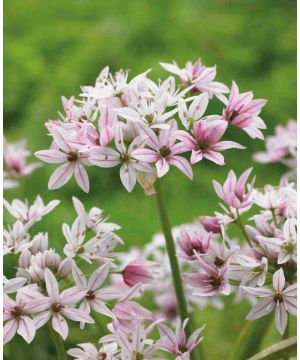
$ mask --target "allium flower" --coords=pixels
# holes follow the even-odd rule
[[[116,360],[118,359],[116,355],[118,351],[116,343],[105,344],[98,350],[93,344],[89,343],[82,343],[77,345],[78,347],[67,350],[67,354],[76,360]]]
[[[10,341],[14,336],[17,333],[22,336],[27,343],[31,343],[35,335],[36,328],[32,319],[29,315],[38,313],[46,309],[48,305],[47,302],[45,303],[44,299],[36,299],[32,301],[27,302],[20,293],[17,293],[15,301],[10,298],[5,294],[3,299],[4,311],[3,317],[6,322],[3,329],[3,340],[4,344]]]
[[[118,125],[115,130],[115,145],[117,150],[112,149],[107,147],[97,149],[92,152],[90,156],[90,162],[95,165],[102,167],[113,167],[117,165],[121,164],[120,173],[121,181],[127,191],[131,192],[134,187],[136,183],[136,177],[137,171],[151,172],[152,170],[150,166],[146,162],[137,160],[133,157],[133,153],[135,149],[143,148],[147,141],[147,138],[144,136],[138,136],[130,145],[128,149],[126,149],[123,138],[122,130],[120,126]]]
[[[267,248],[269,248],[274,251],[279,255],[277,260],[278,264],[282,264],[291,261],[297,264],[297,234],[296,229],[297,223],[295,219],[289,219],[285,221],[283,226],[282,233],[279,234],[278,238],[274,237],[267,237],[259,236],[259,240],[263,242]]]
[[[193,332],[187,340],[185,333],[185,328],[187,324],[189,319],[185,319],[182,325],[179,320],[177,323],[175,333],[170,328],[163,324],[158,324],[158,328],[160,335],[161,339],[156,342],[156,347],[176,356],[176,359],[181,360],[189,360],[189,355],[197,346],[203,339],[203,337],[199,337],[200,333],[204,330],[205,325]]]
[[[123,281],[130,287],[134,286],[139,283],[145,284],[147,283],[151,283],[155,277],[157,270],[158,264],[154,262],[141,259],[136,259],[129,262],[122,271]]]
[[[34,321],[36,328],[40,328],[52,317],[52,326],[55,331],[61,335],[64,340],[68,337],[68,326],[65,318],[75,321],[78,321],[86,323],[94,323],[94,321],[85,311],[74,308],[74,305],[80,301],[85,296],[85,290],[82,290],[78,285],[64,290],[60,295],[58,283],[54,275],[49,269],[45,269],[45,280],[48,297],[44,297],[44,301],[47,305],[47,310],[41,312],[35,316]]]
[[[13,226],[3,230],[3,254],[5,255],[9,253],[13,253],[15,254],[21,252],[30,246],[28,230],[30,226],[30,224],[28,224],[24,225],[20,220],[17,220],[13,225]]]
[[[211,232],[215,234],[220,233],[221,233],[221,226],[218,217],[206,216],[201,216],[199,219],[200,222],[204,228],[207,232]]]
[[[44,203],[41,197],[37,196],[31,207],[28,203],[26,199],[25,202],[15,199],[10,203],[4,199],[3,202],[4,206],[9,212],[12,216],[23,223],[28,223],[29,221],[32,225],[35,222],[40,221],[42,218],[44,216],[53,210],[60,202],[59,200],[55,200],[51,201],[46,205]]]
[[[85,150],[77,144],[68,141],[68,136],[67,131],[58,126],[54,126],[50,131],[53,137],[55,144],[60,150],[55,149],[38,151],[34,154],[41,160],[48,163],[63,163],[63,165],[59,166],[50,177],[48,185],[49,189],[51,190],[59,188],[66,184],[74,174],[77,183],[83,191],[88,192],[89,190],[89,181],[87,173],[83,165],[90,165]]]
[[[226,130],[227,124],[224,120],[220,120],[220,117],[216,116],[211,116],[204,120],[200,120],[194,123],[192,130],[192,135],[184,131],[178,131],[178,139],[184,143],[188,149],[192,151],[191,159],[191,163],[194,164],[205,158],[219,165],[224,165],[224,156],[219,152],[232,148],[244,149],[245,147],[233,141],[220,141]]]
[[[224,101],[223,97],[221,100],[225,103],[226,107],[223,112],[223,118],[231,124],[235,126],[243,129],[250,137],[264,139],[264,137],[260,129],[265,129],[266,126],[263,120],[258,116],[265,105],[267,101],[263,99],[257,99],[253,100],[253,92],[251,91],[240,94],[238,87],[234,81],[233,81],[229,99]]]
[[[213,239],[213,233],[204,231],[204,230],[198,227],[191,227],[181,226],[180,233],[178,239],[178,244],[181,250],[180,254],[184,259],[189,260],[195,260],[195,253],[202,254],[206,254],[209,248],[210,244]]]
[[[243,208],[247,207],[247,206],[251,205],[252,201],[251,194],[252,194],[255,177],[252,180],[247,193],[246,194],[245,186],[249,176],[253,168],[250,168],[244,172],[238,179],[235,174],[231,169],[226,180],[223,186],[214,180],[213,181],[214,188],[217,194],[227,205],[231,206],[236,209]]]
[[[110,300],[118,298],[120,294],[107,288],[100,289],[109,273],[109,264],[107,263],[103,265],[93,272],[88,281],[77,265],[73,262],[72,270],[73,278],[77,286],[86,292],[85,293],[84,298],[80,305],[79,309],[88,314],[89,314],[92,308],[97,312],[105,316],[114,317],[113,313],[109,310],[104,301]]]
[[[158,177],[164,176],[169,170],[169,166],[171,165],[175,166],[187,176],[191,179],[193,177],[191,165],[184,157],[177,155],[187,151],[186,146],[182,142],[176,143],[178,127],[176,121],[172,120],[170,123],[170,128],[161,130],[158,136],[156,135],[154,131],[146,127],[141,127],[141,130],[145,133],[148,138],[147,143],[148,148],[137,149],[132,152],[132,156],[137,160],[151,163],[155,163]]]
[[[147,339],[148,331],[144,327],[139,321],[134,321],[130,330],[129,334],[121,330],[119,332],[118,330],[117,341],[121,349],[121,359],[124,360],[140,359],[155,360],[156,348],[151,340]]]
[[[212,67],[206,67],[202,64],[199,58],[194,64],[190,61],[186,63],[184,68],[180,68],[175,61],[172,63],[165,63],[161,62],[160,65],[166,70],[170,72],[179,76],[182,83],[187,86],[193,84],[196,91],[203,92],[208,92],[210,99],[214,95],[220,98],[223,93],[228,93],[229,91],[226,85],[222,84],[223,83],[213,81],[216,76],[216,66]]]
[[[222,267],[218,268],[208,263],[203,259],[199,255],[195,254],[201,270],[201,273],[183,273],[183,278],[185,282],[192,286],[193,290],[192,294],[196,296],[211,296],[219,294],[230,295],[229,274],[229,268],[228,263],[224,263]]]
[[[27,283],[27,279],[23,277],[18,277],[10,279],[8,279],[5,277],[4,276],[3,283],[3,292],[7,294],[14,293],[21,288]]]
[[[106,222],[107,219],[103,217],[103,210],[96,207],[91,208],[88,212],[85,210],[84,206],[80,200],[76,197],[72,197],[74,207],[77,214],[80,219],[80,221],[84,223],[87,230],[91,230],[96,233],[103,232],[109,232],[119,230],[120,226],[116,224]]]
[[[250,312],[247,317],[248,320],[254,320],[270,313],[275,309],[275,321],[277,329],[282,336],[284,332],[287,324],[288,314],[289,313],[295,316],[297,315],[297,303],[296,299],[297,289],[297,283],[293,284],[285,288],[286,284],[283,270],[281,268],[275,272],[273,276],[273,290],[262,287],[256,288],[243,286],[242,288],[248,293],[263,299],[263,300],[256,304]]]
[[[26,163],[28,157],[30,153],[26,148],[27,144],[26,141],[21,141],[14,143],[9,143],[4,139],[3,155],[4,159],[4,163],[6,166],[8,174],[12,177],[17,179],[28,175],[32,173],[35,169],[39,168],[42,164],[38,162],[36,162],[29,164]]]

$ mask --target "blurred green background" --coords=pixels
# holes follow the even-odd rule
[[[43,124],[46,120],[59,118],[57,112],[62,109],[60,97],[80,94],[80,85],[94,84],[95,79],[102,68],[107,64],[114,71],[120,68],[131,69],[131,77],[152,67],[150,77],[154,79],[167,76],[157,62],[175,60],[182,65],[188,60],[195,60],[200,56],[206,65],[218,65],[217,80],[230,85],[234,78],[242,91],[252,89],[256,97],[265,98],[269,101],[262,114],[268,128],[265,134],[271,134],[278,123],[286,123],[288,119],[296,117],[296,0],[229,0],[223,1],[201,0],[146,1],[138,0],[129,1],[53,0],[8,0],[4,4],[4,132],[10,142],[26,137],[30,151],[48,148],[50,141]],[[131,195],[121,186],[117,169],[88,168],[92,190],[87,196],[75,184],[74,179],[61,189],[50,192],[47,188],[47,182],[55,166],[49,165],[35,171],[33,175],[22,180],[19,188],[7,191],[4,196],[9,200],[16,198],[33,200],[38,193],[46,200],[57,198],[61,200],[60,206],[43,221],[35,226],[36,231],[49,231],[51,245],[61,251],[65,241],[60,230],[62,222],[72,223],[75,215],[71,202],[71,195],[79,197],[87,207],[98,206],[111,216],[111,220],[122,225],[121,235],[127,247],[134,245],[141,246],[151,239],[152,234],[160,230],[155,199],[146,197],[137,185]],[[226,166],[218,167],[205,161],[194,166],[194,182],[190,181],[174,168],[163,181],[172,225],[188,222],[200,214],[211,214],[218,208],[217,199],[211,185],[212,178],[222,181],[231,168],[239,173],[250,166],[254,166],[258,186],[268,182],[276,185],[284,169],[281,165],[262,166],[252,162],[251,155],[264,147],[263,141],[250,139],[246,134],[238,129],[231,129],[230,137],[248,147],[245,151],[230,150],[225,152]],[[226,301],[228,305],[223,312],[210,308],[198,314],[196,320],[199,324],[206,323],[204,346],[209,359],[219,359],[229,352],[236,340],[250,306],[245,303],[231,306],[231,298]],[[18,339],[13,340],[5,349],[7,359],[55,359],[55,352],[45,328],[39,332],[31,347]],[[89,330],[82,332],[73,327],[70,335],[69,344],[96,339],[98,335]],[[263,346],[269,345],[280,338],[272,329],[265,338]],[[13,259],[6,258],[5,263],[7,275],[14,276]],[[218,102],[213,101],[209,109],[210,113],[220,113],[222,108]]]

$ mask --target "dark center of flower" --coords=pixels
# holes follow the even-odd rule
[[[11,311],[11,313],[13,316],[18,318],[19,317],[23,314],[22,309],[21,307],[17,306],[15,306]]]
[[[207,150],[210,147],[211,143],[206,139],[199,139],[198,141],[198,145],[199,149],[203,150]]]
[[[144,116],[145,120],[150,124],[153,122],[154,118],[152,114],[148,114]]]
[[[88,120],[88,117],[86,115],[82,115],[79,120],[79,122],[83,122]]]
[[[170,307],[166,312],[166,317],[170,320],[172,320],[176,318],[178,314],[177,309],[176,307]]]
[[[53,303],[51,307],[53,312],[57,313],[60,312],[61,308],[62,310],[62,305],[59,303]]]
[[[205,254],[205,252],[202,246],[201,245],[200,243],[199,245],[195,245],[191,250],[188,255],[191,256],[195,255],[194,254],[194,252],[201,254]]]
[[[73,162],[77,161],[78,157],[77,153],[73,152],[70,152],[68,157],[67,160],[71,162]]]
[[[84,251],[84,247],[83,246],[79,246],[76,251],[76,254],[82,254]]]
[[[214,262],[214,264],[218,267],[222,267],[220,266],[224,265],[224,260],[221,258],[217,256],[216,255]]]
[[[229,121],[233,121],[236,116],[238,115],[238,112],[235,110],[231,110],[230,114],[229,115]]]
[[[212,276],[211,279],[211,284],[213,288],[217,288],[220,287],[220,286],[222,282],[222,280],[220,276],[216,275],[214,276]]]
[[[295,249],[295,244],[291,241],[286,241],[283,245],[284,250],[289,253],[293,253],[293,252]]]
[[[123,162],[128,162],[129,161],[129,157],[128,154],[120,154],[120,160]]]
[[[282,293],[276,293],[273,298],[274,302],[278,302],[277,301],[281,303],[282,301],[283,303],[283,297]]]
[[[18,165],[16,164],[10,167],[10,171],[16,173],[16,174],[20,174],[21,172],[21,167]]]
[[[179,344],[178,349],[180,353],[184,353],[188,351],[185,345],[180,345]]]
[[[133,359],[136,360],[143,360],[144,358],[143,354],[139,353],[141,352],[136,352],[138,353],[135,353]]]
[[[165,146],[163,146],[159,151],[161,156],[164,157],[166,157],[171,154],[171,153],[170,149]]]
[[[95,299],[95,295],[93,290],[89,290],[86,294],[85,296],[88,300],[92,300]]]
[[[98,360],[105,360],[107,357],[106,353],[102,352],[99,352],[98,355]]]

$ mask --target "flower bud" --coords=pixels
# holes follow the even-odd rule
[[[206,231],[216,233],[221,233],[221,227],[219,221],[220,220],[216,217],[208,216],[202,216],[204,217],[200,217],[200,222]]]
[[[131,287],[139,283],[150,283],[154,278],[155,272],[154,270],[157,266],[157,264],[153,262],[141,259],[137,259],[132,261],[126,266],[122,272],[124,282],[129,286]]]

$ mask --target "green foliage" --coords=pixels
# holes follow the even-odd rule
[[[4,64],[5,68],[4,89],[4,106],[5,134],[10,142],[24,137],[28,139],[30,151],[47,148],[50,142],[43,124],[48,119],[58,118],[57,110],[61,110],[60,96],[79,95],[81,84],[93,84],[101,68],[109,63],[112,70],[120,68],[131,69],[132,76],[149,68],[154,69],[150,75],[153,79],[167,75],[159,66],[158,62],[175,60],[181,64],[200,57],[206,65],[218,64],[218,80],[230,84],[232,79],[236,80],[242,91],[252,89],[257,97],[266,98],[269,102],[262,115],[268,126],[267,134],[272,133],[274,126],[296,116],[296,0],[226,0],[193,0],[153,1],[137,0],[128,1],[70,0],[41,1],[37,0],[12,0],[4,2]],[[6,198],[28,198],[31,202],[38,193],[46,200],[57,198],[61,199],[61,205],[40,224],[35,225],[35,231],[49,230],[51,244],[61,251],[64,241],[61,231],[62,222],[71,223],[75,215],[71,202],[71,195],[78,196],[87,207],[98,206],[105,209],[113,221],[122,225],[121,235],[126,243],[125,247],[144,245],[160,227],[154,198],[144,197],[142,189],[136,188],[131,195],[121,186],[117,169],[88,168],[91,182],[91,192],[87,195],[80,191],[73,180],[64,188],[51,192],[47,190],[48,179],[54,167],[48,164],[23,181],[19,189],[7,191]],[[254,164],[251,159],[253,152],[263,149],[263,142],[252,140],[238,129],[232,129],[231,134],[234,139],[247,146],[245,151],[229,150],[225,155],[228,164],[221,168],[204,161],[194,167],[194,179],[192,183],[175,169],[163,181],[170,213],[170,218],[173,225],[189,221],[201,214],[213,214],[218,202],[211,185],[212,178],[222,181],[231,167],[239,173],[253,165],[259,186],[268,181],[273,184],[278,183],[283,167],[275,165],[265,166]],[[228,298],[224,313],[210,307],[197,315],[197,323],[207,323],[204,345],[207,359],[219,359],[229,352],[235,342],[249,307],[246,303],[231,306],[233,299]],[[21,340],[15,340],[6,347],[6,359],[55,359],[55,351],[45,328],[38,335],[30,348]],[[68,345],[89,340],[95,341],[99,336],[88,325],[86,333],[72,328]],[[5,263],[8,275],[13,273],[15,264],[9,258]],[[271,331],[264,345],[269,345],[279,337]],[[211,112],[221,111],[220,105],[214,102],[210,108]]]

